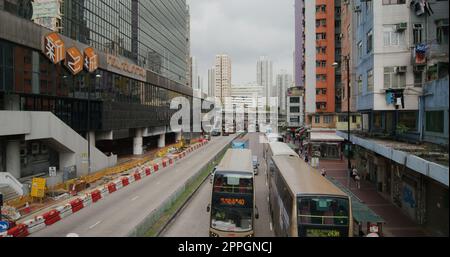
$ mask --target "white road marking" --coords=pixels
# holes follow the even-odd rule
[[[65,236],[67,237],[79,237],[79,235],[75,233],[70,233]]]
[[[97,222],[88,228],[91,229],[92,229],[96,226],[102,222],[103,221],[99,221]]]
[[[267,202],[270,202],[269,197],[267,197]]]
[[[140,197],[138,196],[135,197],[130,200],[133,201],[134,201],[138,199]]]
[[[270,230],[273,231],[273,229],[272,222],[269,223],[270,227]]]

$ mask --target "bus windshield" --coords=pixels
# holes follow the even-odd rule
[[[307,196],[298,198],[298,212],[299,234],[302,233],[302,236],[313,236],[317,237],[324,236],[347,236],[348,232],[344,229],[338,229],[338,227],[345,228],[349,226],[349,200],[344,198],[324,196]]]
[[[211,215],[211,227],[217,230],[239,232],[249,231],[253,229],[253,180],[253,176],[241,173],[216,172],[214,178],[214,182],[212,198]]]

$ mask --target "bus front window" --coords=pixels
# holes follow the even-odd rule
[[[298,200],[298,213],[299,233],[303,233],[303,236],[312,236],[316,237],[325,236],[344,236],[349,233],[345,232],[345,228],[348,228],[349,224],[349,200],[344,198],[317,196],[319,197],[311,196],[309,197],[300,197]]]
[[[248,231],[252,229],[252,214],[251,209],[229,208],[222,208],[213,208],[211,217],[212,219],[212,227],[219,230],[224,231],[233,231],[237,232],[242,231]]]

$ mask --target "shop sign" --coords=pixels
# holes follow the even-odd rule
[[[107,63],[109,68],[113,68],[118,70],[122,73],[126,73],[129,76],[133,77],[137,77],[145,81],[146,79],[146,71],[145,69],[141,67],[116,56],[111,55],[107,55]]]
[[[84,49],[83,53],[76,47],[71,47],[65,50],[65,44],[57,32],[53,32],[48,34],[44,37],[44,41],[43,52],[47,58],[55,64],[62,62],[64,60],[65,65],[73,75],[80,73],[84,68],[91,73],[95,72],[98,68],[99,61],[98,60],[98,56],[92,47]]]

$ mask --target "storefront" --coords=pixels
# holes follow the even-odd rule
[[[316,156],[316,155],[320,156],[320,159],[331,160],[342,160],[343,155],[342,152],[342,144],[344,143],[344,139],[336,135],[334,131],[309,131],[308,148],[308,152],[309,156]]]

